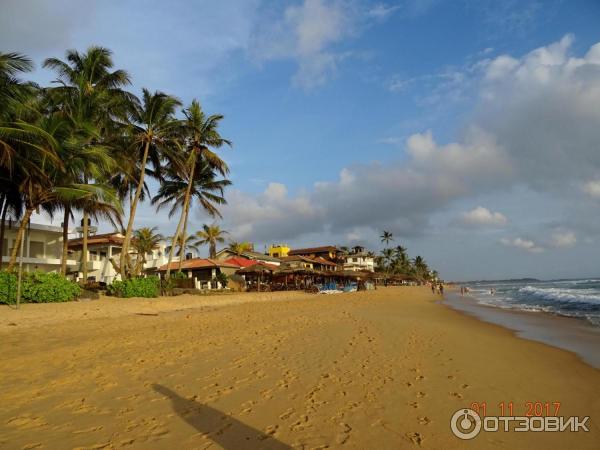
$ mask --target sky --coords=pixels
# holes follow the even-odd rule
[[[207,112],[225,114],[220,133],[234,144],[220,153],[230,166],[233,186],[227,191],[222,223],[232,239],[254,241],[257,251],[272,243],[287,242],[293,247],[320,245],[364,245],[378,252],[382,247],[379,237],[384,229],[393,233],[393,244],[408,247],[410,256],[422,255],[445,279],[462,280],[526,277],[559,278],[600,276],[600,2],[596,0],[344,0],[293,0],[147,1],[3,0],[0,17],[0,51],[19,51],[31,57],[38,66],[30,78],[47,85],[56,75],[40,67],[46,57],[63,57],[67,47],[83,51],[92,44],[112,49],[116,66],[132,74],[134,94],[144,87],[173,94],[186,103],[197,97]],[[177,221],[145,204],[138,209],[135,226],[157,226],[165,236],[173,233]],[[213,220],[196,207],[189,226],[192,232]]]

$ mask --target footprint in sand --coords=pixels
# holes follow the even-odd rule
[[[411,407],[416,409],[417,408],[419,407],[419,403],[415,401],[416,402],[413,402],[409,403],[409,407],[410,405]]]
[[[419,423],[419,424],[423,425],[427,425],[432,421],[426,416],[419,416],[417,419]]]
[[[298,421],[295,422],[290,428],[291,431],[298,431],[303,430],[306,426],[308,422],[308,416],[304,415],[301,415]]]
[[[426,393],[421,391],[419,391],[419,393],[418,391],[416,395],[417,397],[418,398],[422,398],[426,396]]]
[[[409,440],[413,444],[421,446],[424,438],[421,434],[417,432],[412,432],[414,433],[406,433],[406,436]]]
[[[278,417],[282,420],[286,420],[295,412],[294,409],[289,409],[287,410]]]
[[[449,394],[453,397],[457,398],[458,399],[462,399],[463,397],[463,395],[459,393],[455,392],[450,392]]]
[[[352,429],[348,424],[344,423],[340,423],[340,427],[342,427],[342,431],[336,436],[336,443],[339,445],[346,443],[350,436],[350,431],[351,433]]]
[[[452,375],[448,375],[447,378],[450,380],[454,380],[455,378],[456,377]]]
[[[461,387],[464,389],[466,389],[470,387],[468,384],[463,384]]]

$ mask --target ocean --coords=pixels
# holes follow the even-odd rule
[[[532,312],[542,312],[585,320],[596,327],[600,327],[600,279],[578,279],[576,280],[560,280],[540,281],[524,280],[510,281],[465,283],[470,289],[469,296],[473,298],[480,304],[494,307]],[[495,294],[491,294],[491,289],[495,289]]]
[[[595,367],[600,368],[600,279],[578,279],[541,281],[528,279],[522,280],[475,282],[462,283],[471,290],[464,296],[452,290],[444,299],[449,306],[475,316],[482,320],[509,328],[521,337],[541,342],[576,353],[584,360]]]

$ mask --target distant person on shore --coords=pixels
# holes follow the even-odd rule
[[[436,287],[435,283],[432,282],[431,285],[432,294],[435,294]]]
[[[462,296],[464,296],[465,289],[462,285],[460,289],[461,295]]]
[[[440,283],[438,287],[438,291],[440,295],[443,295],[444,293],[444,288],[442,283]]]
[[[494,294],[495,296],[496,290],[495,288],[491,288],[490,293],[493,297]]]

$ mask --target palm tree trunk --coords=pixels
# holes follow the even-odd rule
[[[169,280],[170,276],[172,259],[173,259],[175,248],[178,242],[182,227],[184,218],[182,213],[179,220],[175,235],[173,236],[169,253],[169,256],[167,264],[167,270],[165,276],[166,280]]]
[[[127,278],[130,271],[126,257],[132,234],[136,211],[138,202],[143,188],[144,182],[145,171],[149,150],[150,141],[146,141],[141,166],[140,176],[133,202],[130,206],[130,214],[122,248],[120,257],[121,279],[124,280]]]
[[[211,259],[215,259],[216,257],[216,242],[212,241],[214,242],[210,242],[209,247],[209,258]]]
[[[89,217],[88,213],[84,210],[83,217],[83,235],[82,250],[81,261],[82,281],[84,284],[87,282],[88,272],[88,223]]]
[[[190,199],[188,199],[188,202],[187,207],[185,212],[183,228],[181,235],[181,253],[183,253],[182,257],[180,258],[178,270],[181,271],[183,260],[185,257],[186,248],[187,234],[187,227],[189,212],[189,207]]]
[[[33,208],[27,208],[24,215],[21,219],[13,249],[10,260],[7,270],[12,271],[16,263],[17,255],[19,251],[20,243],[24,236],[25,230],[29,222],[30,217],[34,210]]]
[[[170,276],[171,267],[170,266],[172,261],[175,245],[179,236],[182,231],[183,222],[187,220],[187,212],[189,208],[190,196],[193,183],[193,179],[195,168],[196,159],[194,156],[190,170],[190,175],[188,181],[188,185],[186,191],[182,212],[176,233],[173,239],[171,249],[169,255],[169,259],[167,264],[166,279],[169,280]],[[181,269],[182,263],[182,256],[185,255],[180,255],[179,269]],[[184,243],[182,239],[182,251]]]
[[[62,247],[61,264],[61,275],[66,276],[67,267],[68,249],[68,231],[70,211],[70,207],[65,204],[64,209],[63,228],[62,235],[63,243]]]
[[[3,198],[3,201],[0,222],[0,270],[3,262],[4,248],[4,244],[5,226],[6,217],[8,209],[8,200],[5,198]]]

